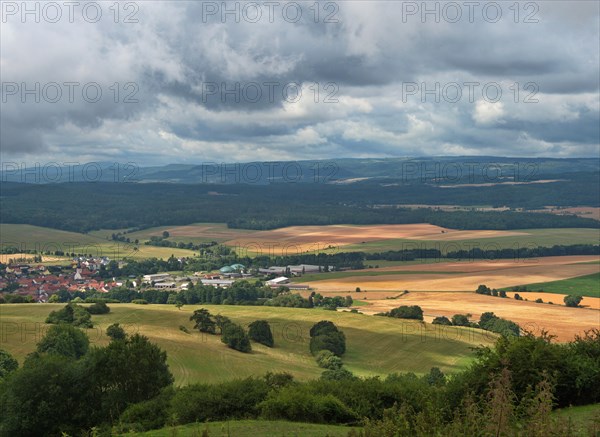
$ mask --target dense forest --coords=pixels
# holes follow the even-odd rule
[[[225,222],[231,228],[268,229],[294,225],[387,224],[427,223],[457,229],[507,229],[580,227],[599,228],[600,222],[569,215],[557,215],[516,211],[442,211],[431,208],[410,209],[400,206],[413,204],[477,206],[488,205],[498,207],[533,209],[547,205],[566,206],[600,206],[600,172],[560,175],[561,181],[535,184],[448,187],[443,185],[411,180],[369,180],[348,184],[318,183],[226,184],[113,183],[105,182],[46,184],[26,184],[3,182],[0,199],[1,223],[29,224],[80,232],[102,229],[140,228],[167,225],[182,225],[200,222]]]

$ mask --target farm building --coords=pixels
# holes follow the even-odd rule
[[[144,275],[143,277],[143,281],[146,282],[157,282],[164,281],[170,278],[171,276],[170,274],[166,273],[161,273],[157,274],[152,274]]]
[[[215,279],[202,279],[201,281],[203,285],[208,285],[216,287],[226,288],[232,285],[234,281],[233,280]]]
[[[266,284],[269,286],[278,286],[287,284],[290,282],[289,278],[282,276],[268,281],[266,281]]]

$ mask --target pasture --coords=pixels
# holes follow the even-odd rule
[[[496,336],[485,331],[458,327],[446,327],[441,331],[440,326],[405,320],[370,316],[363,314],[310,309],[213,305],[185,306],[180,310],[170,305],[110,304],[111,313],[92,317],[95,327],[86,331],[92,343],[99,345],[106,344],[108,340],[105,334],[106,327],[113,323],[121,323],[129,333],[138,332],[147,336],[167,351],[169,364],[177,385],[199,382],[215,382],[251,376],[261,376],[268,372],[287,371],[300,380],[317,378],[321,372],[309,350],[309,328],[319,320],[331,320],[341,328],[347,337],[347,352],[342,359],[349,370],[360,376],[385,375],[395,372],[414,372],[421,375],[436,365],[446,373],[456,372],[465,368],[474,356],[471,347],[492,344]],[[0,348],[7,350],[21,362],[28,353],[32,352],[48,326],[43,322],[50,311],[60,308],[65,304],[15,304],[0,306],[1,321]],[[245,326],[253,321],[261,319],[268,320],[271,325],[276,347],[270,348],[253,343],[253,352],[247,355],[228,348],[220,341],[220,336],[204,335],[193,331],[189,318],[193,311],[201,307],[209,309],[211,313],[224,315]],[[186,326],[191,333],[184,333],[179,326]]]
[[[596,272],[596,273],[563,280],[549,282],[526,284],[522,285],[531,291],[536,291],[553,294],[577,294],[583,296],[595,297],[600,298],[600,272]]]
[[[193,252],[189,250],[164,247],[158,247],[141,244],[126,243],[110,240],[110,233],[117,231],[105,232],[101,231],[85,234],[29,225],[17,224],[0,224],[1,247],[15,247],[21,250],[35,250],[44,252],[49,251],[53,253],[58,250],[68,253],[77,253],[90,254],[94,256],[106,256],[111,259],[119,260],[126,257],[136,259],[153,258],[153,257],[166,259],[172,255],[179,256],[192,256]]]

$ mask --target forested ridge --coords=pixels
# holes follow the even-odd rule
[[[3,183],[0,196],[1,222],[28,224],[81,232],[99,229],[115,229],[169,225],[182,225],[200,222],[225,222],[232,228],[265,229],[296,225],[427,223],[457,229],[508,229],[581,227],[598,228],[600,223],[596,220],[567,215],[562,216],[522,211],[441,211],[430,208],[408,209],[401,206],[410,204],[479,206],[486,205],[501,207],[532,209],[547,205],[566,206],[600,206],[600,185],[599,172],[568,176],[568,180],[539,184],[448,187],[429,183],[371,180],[348,184],[308,183],[275,183],[267,185],[237,184],[197,184],[85,182],[53,184],[37,184]]]

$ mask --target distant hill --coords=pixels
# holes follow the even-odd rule
[[[436,181],[440,183],[473,183],[526,182],[555,177],[562,174],[600,172],[600,160],[593,158],[576,158],[568,159],[467,156],[463,157],[377,158],[360,159],[348,158],[321,160],[285,161],[233,163],[202,161],[192,164],[170,164],[162,166],[143,166],[133,162],[120,164],[101,162],[94,162],[77,165],[61,165],[52,164],[24,167],[18,163],[4,162],[0,172],[0,181],[5,182],[34,183],[85,182],[159,182],[195,184],[207,183],[214,184],[234,184],[238,183],[259,184],[290,182],[350,182],[366,179],[385,179],[409,181]]]

